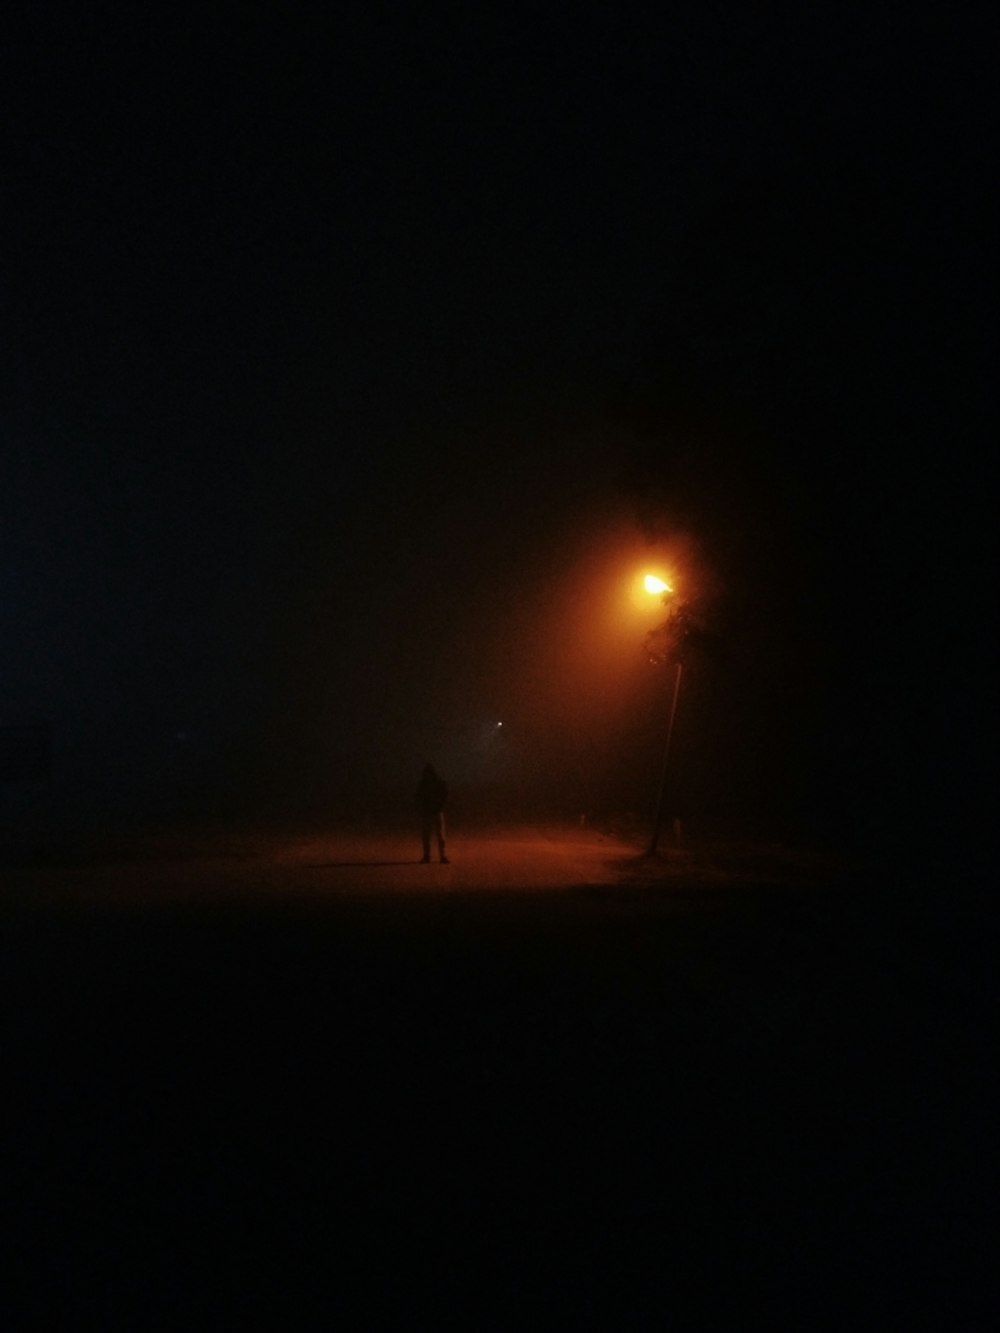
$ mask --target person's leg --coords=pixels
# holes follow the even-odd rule
[[[429,862],[430,858],[431,835],[433,822],[431,818],[423,815],[421,823],[422,851],[422,862]]]
[[[447,862],[445,847],[445,822],[443,813],[438,812],[436,823],[436,831],[440,862]]]

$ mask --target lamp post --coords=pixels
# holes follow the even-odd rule
[[[657,852],[668,779],[671,744],[677,707],[682,671],[682,665],[679,659],[675,665],[675,674],[656,805],[653,821],[651,840],[647,853],[650,857],[655,856]],[[673,589],[664,581],[653,575],[647,575],[644,580],[644,588],[650,595],[661,596],[673,593]]]

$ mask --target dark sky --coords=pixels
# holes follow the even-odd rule
[[[926,424],[975,374],[964,337],[929,404],[924,370],[940,362],[985,253],[978,194],[986,163],[984,28],[945,5],[801,7],[792,17],[700,2],[637,18],[620,7],[541,13],[508,5],[413,11],[401,5],[269,6],[210,2],[191,9],[38,2],[4,31],[2,380],[0,464],[3,720],[50,719],[69,764],[85,752],[95,771],[130,750],[176,763],[175,746],[237,752],[306,772],[405,767],[433,752],[464,765],[493,717],[509,716],[530,769],[549,718],[548,749],[580,758],[567,736],[614,732],[635,667],[586,658],[587,619],[619,595],[598,568],[624,570],[641,549],[625,477],[644,431],[668,512],[679,488],[698,491],[702,541],[740,530],[771,580],[758,617],[801,682],[834,640],[816,606],[838,582],[832,547],[849,531],[865,549],[845,561],[851,578],[886,544],[910,551],[913,506],[938,488],[891,485],[898,465],[934,472],[940,433]],[[693,402],[680,478],[670,462],[677,397]],[[891,618],[873,611],[869,589],[858,637]],[[897,579],[910,554],[886,562],[873,584]],[[729,563],[730,601],[752,597]]]

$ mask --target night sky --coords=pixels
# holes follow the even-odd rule
[[[689,669],[681,749],[689,812],[804,813],[875,827],[903,802],[926,815],[981,737],[978,636],[985,618],[989,536],[980,482],[988,160],[987,25],[946,5],[801,7],[790,17],[713,4],[543,12],[509,5],[414,11],[400,5],[271,6],[210,3],[190,9],[38,2],[4,23],[2,385],[0,404],[0,723],[44,721],[52,727],[56,782],[108,793],[188,789],[190,804],[284,797],[322,802],[367,784],[408,787],[428,756],[469,791],[501,780],[569,808],[632,803],[654,769],[664,695],[640,649],[650,621],[626,606],[631,573],[645,558],[672,561],[721,626],[722,655]]]

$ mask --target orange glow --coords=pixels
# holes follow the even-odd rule
[[[653,574],[647,574],[644,579],[644,587],[646,592],[652,595],[655,595],[674,591],[668,584]]]
[[[676,536],[653,543],[637,530],[631,507],[609,511],[603,497],[593,511],[575,512],[539,569],[538,597],[512,599],[510,616],[504,620],[504,642],[517,648],[521,664],[518,706],[544,730],[550,721],[577,726],[580,718],[625,705],[648,675],[648,659],[643,648],[646,635],[668,615],[661,599],[670,593],[650,594],[643,581],[650,574],[667,588],[690,595],[698,570],[690,544]],[[499,744],[516,720],[497,711],[492,724],[502,717],[504,726],[494,732]],[[493,612],[485,605],[482,613],[487,624]]]

